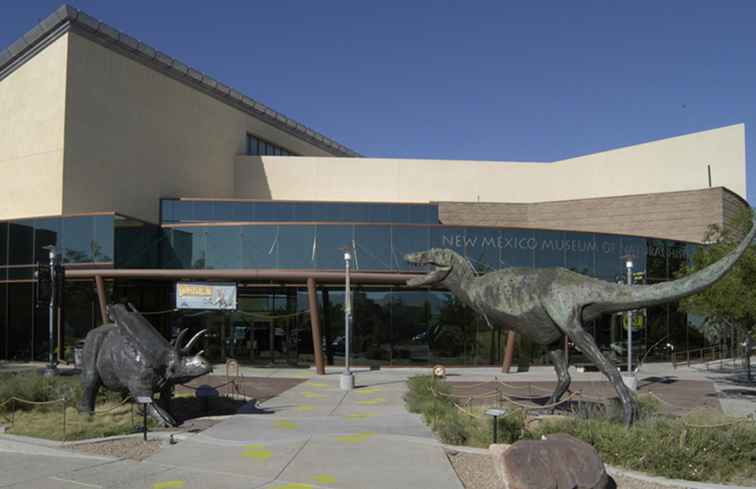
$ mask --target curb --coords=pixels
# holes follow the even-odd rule
[[[606,469],[608,474],[612,476],[618,475],[646,482],[650,482],[665,486],[689,489],[753,489],[754,486],[747,486],[731,485],[712,483],[692,481],[676,479],[670,479],[662,477],[649,475],[642,473],[619,468],[611,466],[605,464]]]

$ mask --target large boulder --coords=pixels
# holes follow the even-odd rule
[[[542,440],[522,440],[510,445],[492,445],[490,448],[496,471],[505,489],[606,489],[609,485],[610,479],[607,474],[604,465],[597,452],[592,446],[567,434],[553,434]]]

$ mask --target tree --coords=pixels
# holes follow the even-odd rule
[[[750,358],[753,344],[753,336],[756,331],[756,248],[752,245],[724,278],[711,287],[698,294],[689,297],[681,301],[680,310],[704,317],[703,332],[711,340],[718,340],[728,336],[728,331],[736,330],[745,336],[745,359],[748,382],[752,381]],[[753,211],[749,208],[740,212],[724,227],[714,225],[710,226],[704,238],[706,243],[712,243],[702,247],[694,253],[691,264],[683,270],[684,274],[691,273],[713,263],[734,249],[751,226]]]

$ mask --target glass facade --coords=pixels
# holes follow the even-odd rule
[[[214,201],[183,199],[161,199],[161,224],[198,223],[231,222],[330,222],[434,224],[439,222],[437,205],[433,204],[354,203],[305,202],[269,201]]]
[[[56,245],[67,267],[86,267],[197,269],[270,269],[343,270],[343,246],[354,246],[353,265],[357,271],[386,272],[417,271],[402,260],[406,253],[433,248],[451,248],[470,260],[480,273],[507,267],[564,267],[609,281],[625,281],[624,256],[633,256],[637,282],[654,283],[671,279],[696,248],[688,243],[595,233],[466,226],[438,225],[438,206],[431,204],[344,204],[288,202],[235,202],[166,199],[161,202],[162,227],[114,214],[30,219],[0,222],[0,358],[18,360],[44,359],[47,353],[47,308],[35,308],[33,275],[34,263],[47,260],[46,245]],[[358,287],[354,290],[354,363],[365,365],[488,365],[500,363],[506,334],[490,328],[447,291],[413,290],[392,286]],[[138,306],[164,334],[171,335],[178,327],[209,328],[204,347],[214,361],[230,357],[257,364],[311,364],[313,351],[306,289],[296,284],[278,287],[259,284],[240,284],[238,312],[174,311],[174,282],[119,280],[106,283],[112,301],[128,301]],[[674,304],[639,311],[640,325],[634,336],[639,353],[654,345],[670,343],[680,350],[705,344],[704,338]],[[101,321],[93,282],[68,280],[55,341],[63,358],[70,358],[73,344]],[[323,336],[322,345],[331,364],[344,362],[344,290],[337,287],[320,287],[318,297]],[[587,325],[606,354],[621,362],[627,329],[621,316],[610,316]],[[515,360],[521,366],[548,361],[544,350],[519,338]],[[659,346],[646,359],[668,359],[669,351]],[[580,351],[571,351],[573,362],[580,361]]]

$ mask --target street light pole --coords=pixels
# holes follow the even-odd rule
[[[49,343],[48,366],[45,370],[45,374],[50,375],[55,375],[56,371],[56,363],[54,360],[54,325],[56,296],[58,292],[56,289],[57,256],[55,247],[51,245],[45,247],[49,253],[50,287],[50,298],[48,306]]]
[[[340,386],[341,390],[352,390],[354,387],[354,377],[350,369],[351,341],[352,304],[351,298],[350,275],[351,249],[346,249],[344,253],[345,267],[345,298],[344,302],[345,324],[345,369],[340,378]]]
[[[627,368],[628,375],[632,375],[632,328],[633,310],[626,311],[627,317],[627,345],[628,349]],[[633,262],[631,258],[627,258],[625,263],[627,271],[627,284],[632,286],[632,278]]]

